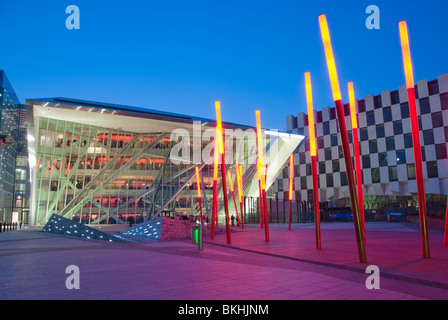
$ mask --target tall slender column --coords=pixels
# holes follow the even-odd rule
[[[347,130],[345,120],[344,110],[342,102],[339,84],[330,36],[329,34],[326,16],[322,14],[319,16],[319,20],[322,38],[324,46],[327,63],[334,100],[336,109],[337,119],[339,127],[346,170],[352,210],[358,249],[358,254],[360,262],[366,262],[365,242],[364,244],[363,234],[360,222],[360,217],[358,207],[358,201],[356,189],[352,159],[350,150]]]
[[[413,73],[407,26],[406,21],[399,21],[399,27],[402,51],[408,98],[408,102],[410,114],[411,127],[413,146],[415,168],[417,188],[417,192],[419,211],[420,227],[421,231],[422,253],[424,258],[430,258],[430,252],[428,232],[426,204],[422,162],[421,147],[420,141],[418,119],[417,115]]]

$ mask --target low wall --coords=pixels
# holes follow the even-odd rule
[[[431,218],[432,217],[427,217],[427,219],[428,227],[434,229],[444,231],[445,227],[445,221],[441,219]],[[417,216],[407,216],[407,222],[414,223],[419,225],[420,224],[419,217]]]

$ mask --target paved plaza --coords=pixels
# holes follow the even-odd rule
[[[366,248],[368,264],[359,263],[353,223],[322,223],[322,250],[315,250],[314,224],[294,224],[290,232],[286,224],[270,224],[270,243],[264,242],[264,232],[259,225],[246,225],[244,229],[233,227],[231,246],[227,244],[225,233],[217,235],[213,241],[205,237],[202,252],[189,239],[164,241],[140,241],[133,243],[114,243],[97,240],[86,240],[44,233],[37,228],[0,233],[0,299],[102,299],[125,300],[132,299],[165,300],[390,300],[448,299],[448,248],[442,246],[443,232],[430,229],[431,259],[422,259],[419,226],[402,223],[366,223]],[[70,265],[78,265],[80,273],[80,289],[67,290],[65,268]],[[380,289],[366,289],[366,280],[369,275],[365,273],[366,267],[373,264],[380,268]],[[118,230],[102,228],[112,234]]]

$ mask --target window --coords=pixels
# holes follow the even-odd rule
[[[342,146],[338,146],[338,156],[341,160],[343,157],[343,151]]]
[[[426,155],[425,148],[426,147],[422,146],[421,147],[422,161],[426,161]]]
[[[436,159],[446,159],[447,157],[446,143],[441,143],[443,144],[437,144],[435,145]]]
[[[344,104],[344,115],[346,116],[350,116],[350,110],[351,112],[350,108],[350,104],[348,103],[349,104]]]
[[[367,125],[370,126],[375,124],[375,120],[374,111],[369,111],[366,113],[367,121]]]
[[[305,151],[310,151],[310,141],[309,140],[305,140]]]
[[[380,138],[385,137],[385,133],[384,124],[380,124],[376,126],[376,132],[377,138]]]
[[[299,165],[295,165],[294,168],[294,175],[295,177],[299,177],[300,175],[300,167]]]
[[[409,118],[410,116],[409,110],[409,106],[407,102],[405,103],[400,104],[401,117],[402,119]]]
[[[433,128],[440,127],[444,126],[443,125],[443,121],[442,112],[438,112],[431,114],[432,120],[432,122]]]
[[[439,81],[436,80],[428,82],[428,91],[429,95],[432,95],[439,94],[439,89],[438,82]]]
[[[428,161],[427,164],[427,168],[428,178],[437,178],[438,176],[438,174],[437,161]]]
[[[431,112],[430,107],[429,98],[423,98],[421,99],[420,100],[420,114],[427,114]]]
[[[448,142],[448,126],[446,127],[444,127],[445,141]]]
[[[318,111],[316,114],[316,123],[321,123],[322,121],[322,111]]]
[[[301,185],[301,189],[304,190],[308,189],[307,188],[307,178],[304,176],[300,178]]]
[[[400,150],[396,151],[397,164],[406,164],[406,157],[405,150]]]
[[[330,120],[335,120],[336,118],[336,111],[334,107],[332,108],[330,108]]]
[[[298,202],[302,201],[301,198],[301,191],[295,191],[295,200]]]
[[[330,160],[332,159],[332,155],[331,148],[326,148],[325,151],[325,160]]]
[[[326,177],[326,181],[327,187],[333,187],[334,185],[333,174],[327,174]]]
[[[306,175],[312,175],[312,167],[311,163],[307,163],[309,164],[306,164]]]
[[[331,146],[337,146],[339,144],[338,141],[338,135],[336,134],[332,134],[331,137]]]
[[[360,139],[361,141],[365,141],[369,140],[368,133],[368,129],[366,128],[360,128]]]
[[[380,169],[378,168],[372,168],[371,171],[371,177],[372,183],[379,183],[381,181],[380,178]]]
[[[387,154],[385,151],[384,153],[380,153],[378,154],[379,160],[379,166],[386,166],[388,165],[387,158]]]
[[[406,133],[408,134],[404,134],[404,142],[405,148],[411,148],[413,147],[412,134],[410,133]]]
[[[427,130],[423,131],[423,139],[424,145],[429,145],[434,144],[434,137],[433,130],[431,129],[429,130]]]
[[[394,136],[390,137],[386,137],[386,149],[387,151],[391,151],[395,150],[395,143]]]
[[[332,163],[332,172],[339,172],[340,170],[340,162],[338,158],[337,160],[333,160]]]
[[[378,151],[378,149],[377,140],[370,140],[369,143],[369,149],[370,153],[377,153]]]
[[[370,155],[366,155],[362,156],[362,165],[363,169],[370,168],[371,166],[370,159]]]
[[[407,164],[407,174],[408,180],[415,180],[416,178],[415,168],[415,164],[413,163],[409,164]]]
[[[398,173],[397,166],[393,166],[389,167],[389,181],[398,181]]]
[[[349,143],[353,143],[352,131],[350,130],[351,131],[347,131],[347,132]]]
[[[293,128],[298,128],[298,121],[297,117],[294,117],[293,120]]]
[[[323,149],[324,147],[324,137],[320,136],[322,137],[317,137],[317,145],[318,149]]]
[[[403,133],[403,129],[402,122],[400,121],[396,121],[392,123],[394,124],[393,125],[394,135],[398,135]]]
[[[305,153],[301,152],[303,153],[299,153],[299,164],[305,164],[306,162],[306,160]]]
[[[326,166],[325,162],[319,162],[319,174],[325,174],[326,172]]]
[[[304,124],[305,126],[309,126],[308,116],[307,113],[304,117]]]
[[[358,113],[365,112],[365,100],[359,100],[358,103]]]
[[[375,96],[374,99],[374,108],[377,109],[382,108],[382,102],[381,95],[377,95],[379,96]]]
[[[348,184],[346,172],[341,172],[340,175],[341,186],[347,186]]]
[[[448,109],[448,93],[445,93],[440,95],[441,109],[444,110]]]
[[[387,107],[383,108],[383,118],[384,122],[388,122],[392,121],[392,116],[391,107]]]
[[[330,133],[330,127],[329,122],[325,122],[324,124],[323,122],[323,134],[325,135],[329,135]]]
[[[290,171],[289,167],[285,167],[284,169],[283,167],[283,178],[288,178],[289,176],[289,169]]]
[[[284,191],[283,185],[283,181],[281,180],[279,180],[278,183],[278,191]]]
[[[399,93],[398,91],[394,91],[390,93],[391,102],[392,106],[393,104],[397,104],[400,103],[399,98]]]

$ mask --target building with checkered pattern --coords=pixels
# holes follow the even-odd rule
[[[411,208],[416,206],[416,195],[417,191],[407,91],[404,85],[394,91],[386,90],[375,96],[371,94],[356,102],[358,113],[360,153],[363,183],[364,203],[366,210],[391,207]],[[448,191],[448,172],[447,153],[448,131],[448,74],[442,74],[432,81],[420,80],[416,86],[417,109],[419,120],[425,187],[427,199],[433,207],[445,205]],[[349,193],[340,137],[337,124],[335,108],[325,107],[320,111],[313,111],[316,124],[316,135],[319,184],[319,201],[326,207],[350,207]],[[308,116],[303,113],[286,116],[287,132],[305,135],[306,139],[297,147],[294,156],[294,200],[312,204],[312,187],[311,161],[309,146]],[[274,185],[277,199],[289,199],[289,167],[286,166]],[[349,103],[344,108],[349,138],[352,144],[350,113]],[[353,156],[353,144],[351,150]]]

